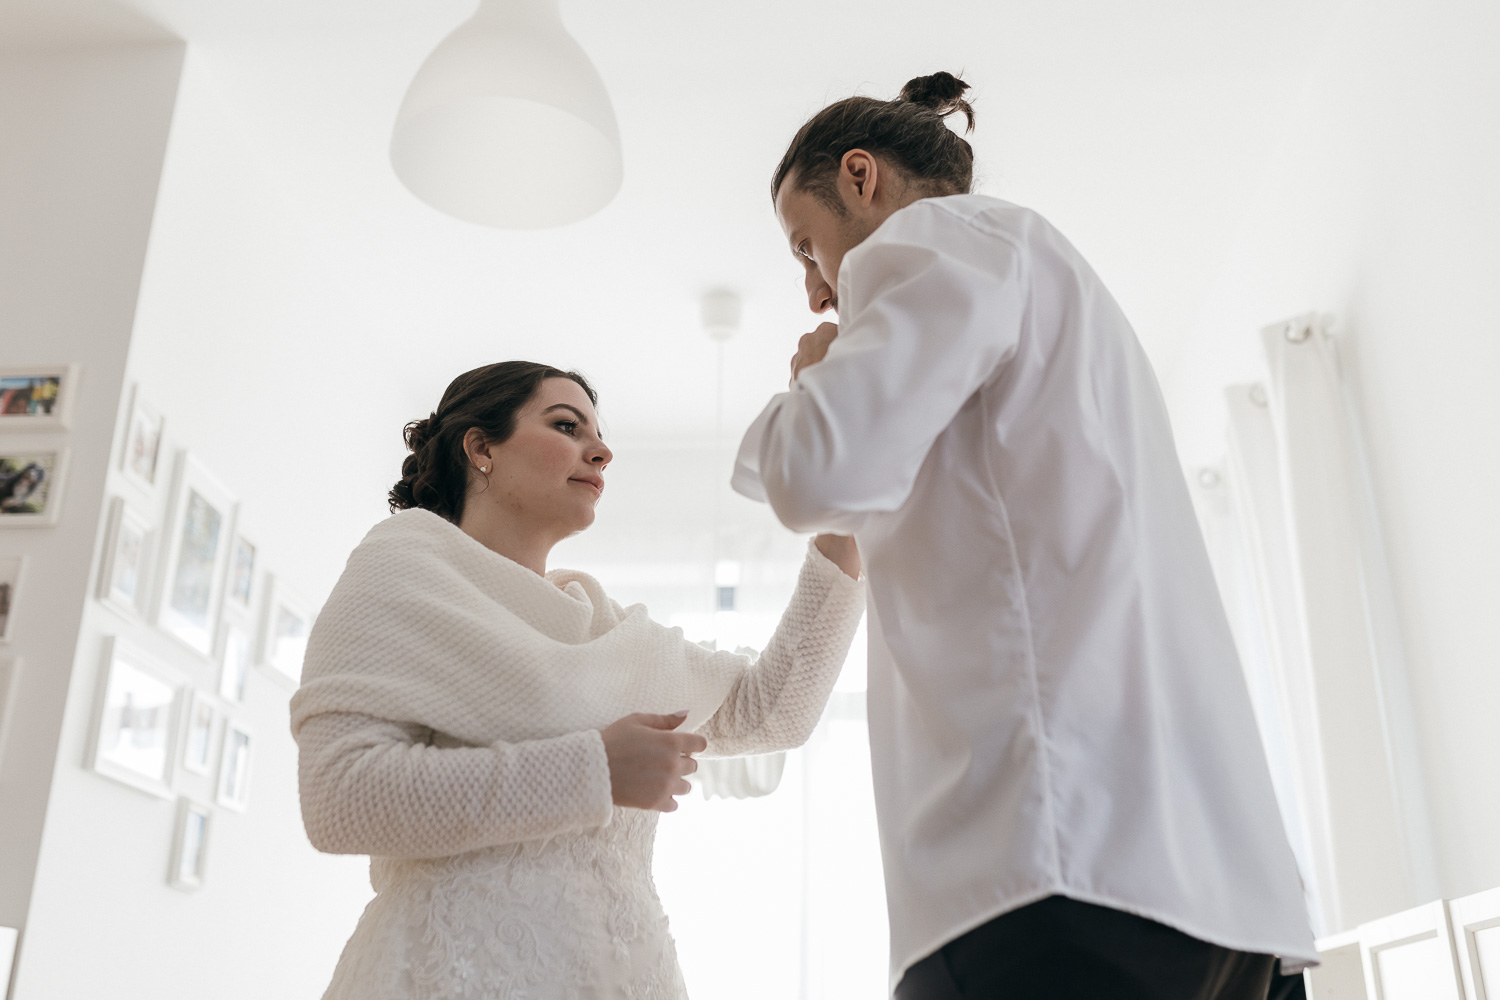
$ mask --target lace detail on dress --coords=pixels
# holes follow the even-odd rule
[[[657,813],[616,808],[610,823],[600,829],[431,860],[372,859],[372,882],[377,892],[344,952],[324,1000],[685,1000],[685,991],[667,921],[650,874]]]

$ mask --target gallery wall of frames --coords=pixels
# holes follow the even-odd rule
[[[289,693],[297,686],[313,609],[267,567],[256,540],[241,531],[240,505],[231,490],[192,452],[165,448],[168,416],[137,389],[132,389],[112,482],[120,487],[111,495],[93,599],[109,611],[86,755],[91,771],[147,795],[177,801],[171,845],[163,845],[166,884],[189,892],[209,883],[214,825],[219,814],[251,809],[257,736],[242,710],[251,686],[269,683]],[[0,369],[0,532],[55,526],[67,485],[69,410],[81,374],[78,363]],[[5,750],[5,726],[22,664],[5,652],[15,621],[46,610],[26,598],[26,556],[0,556],[0,754]],[[25,432],[25,447],[7,447],[7,441],[23,439],[13,432]],[[149,633],[171,637],[164,644]]]

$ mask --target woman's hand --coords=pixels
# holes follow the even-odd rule
[[[685,720],[686,711],[671,715],[636,713],[622,718],[601,730],[610,772],[614,805],[668,812],[676,810],[678,804],[673,796],[689,793],[691,786],[682,776],[696,772],[699,764],[689,755],[706,750],[707,742],[701,735],[673,731]]]
[[[815,537],[814,544],[823,555],[838,566],[845,574],[854,579],[858,579],[862,569],[862,562],[855,540],[852,536],[845,536],[833,534],[820,534]]]

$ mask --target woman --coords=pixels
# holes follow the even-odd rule
[[[859,556],[851,539],[827,534],[814,539],[791,604],[760,660],[706,650],[650,620],[642,606],[621,608],[583,573],[545,570],[551,546],[592,524],[612,454],[599,435],[594,391],[581,376],[536,364],[513,362],[479,368],[453,380],[433,416],[405,428],[410,453],[389,499],[395,515],[375,527],[355,551],[310,636],[302,685],[291,705],[305,826],[320,851],[372,855],[373,899],[345,949],[325,998],[680,998],[686,994],[649,868],[657,813],[674,809],[699,751],[720,755],[769,752],[805,742],[826,702],[862,611]]]

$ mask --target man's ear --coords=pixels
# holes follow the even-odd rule
[[[846,200],[867,209],[872,205],[881,180],[878,160],[866,150],[856,148],[846,152],[841,159],[838,186]]]

